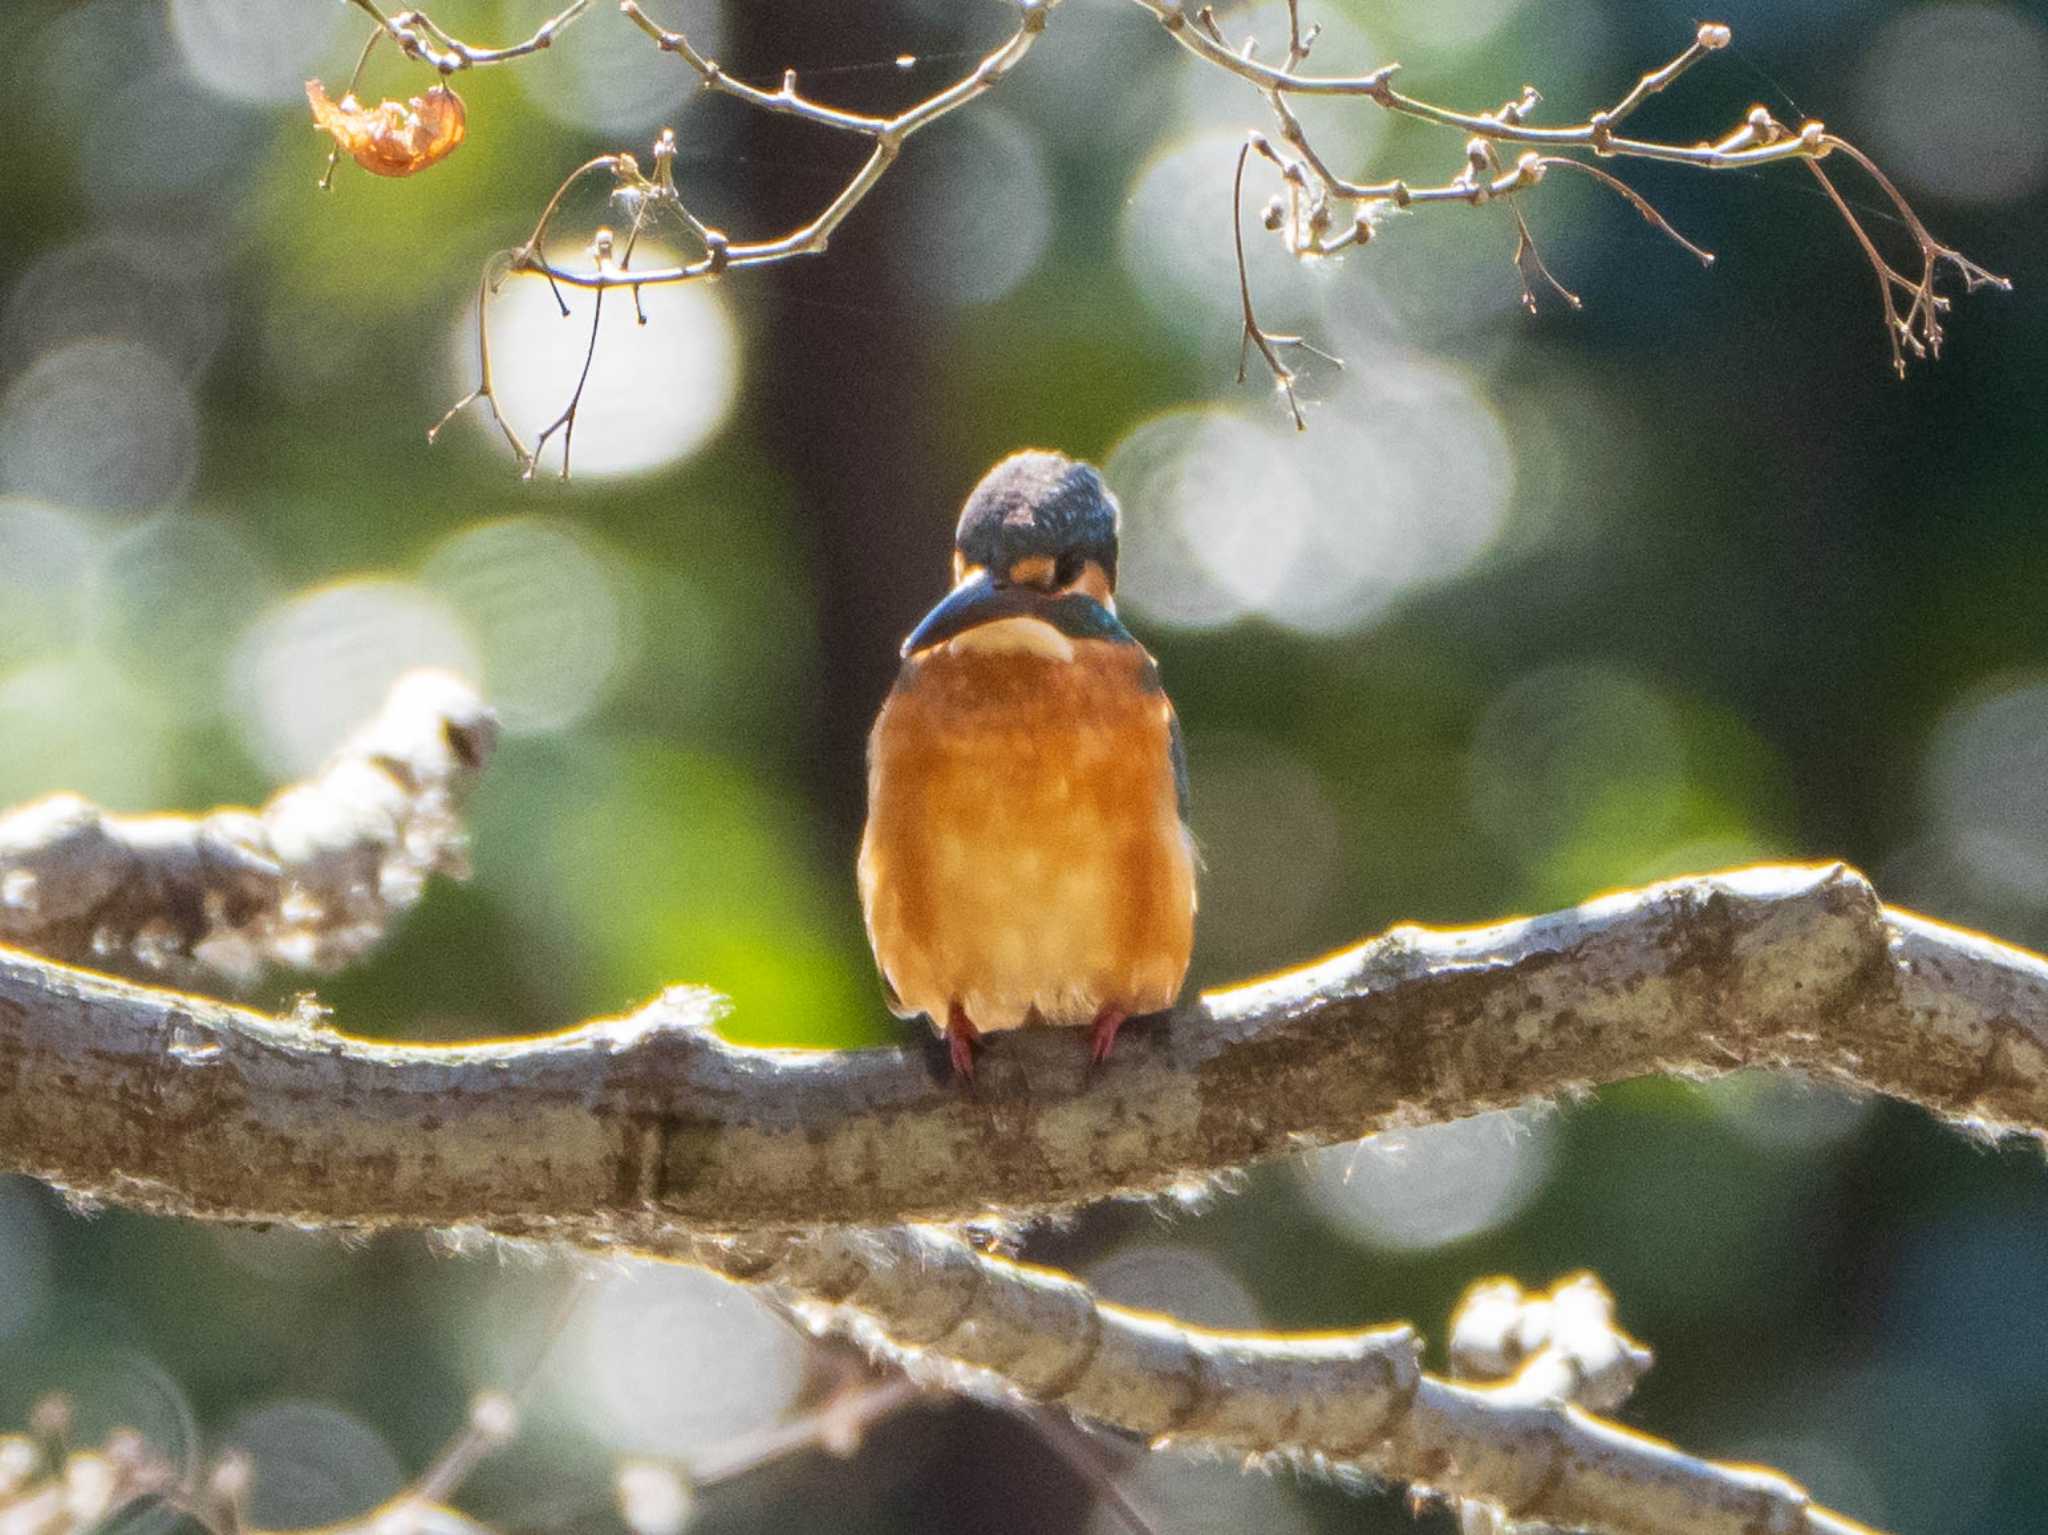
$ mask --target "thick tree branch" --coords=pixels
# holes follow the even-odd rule
[[[200,816],[106,813],[74,794],[55,794],[0,813],[0,939],[60,959],[158,979],[190,982],[203,975],[244,982],[269,965],[328,972],[360,958],[416,899],[430,875],[463,871],[467,847],[459,812],[496,745],[497,721],[470,684],[446,672],[418,671],[399,679],[377,717],[346,741],[316,776],[275,793],[261,809],[219,808]]]
[[[722,1004],[707,992],[674,992],[640,1014],[541,1039],[459,1047],[385,1046],[0,950],[0,1162],[95,1198],[167,1213],[369,1227],[463,1225],[672,1257],[773,1289],[906,1361],[928,1360],[1155,1438],[1328,1461],[1411,1482],[1509,1519],[1620,1531],[1854,1531],[1776,1475],[1704,1462],[1571,1406],[1613,1404],[1644,1363],[1601,1312],[1563,1331],[1560,1291],[1547,1318],[1461,1319],[1460,1369],[1506,1377],[1484,1385],[1427,1376],[1407,1328],[1308,1337],[1207,1332],[1098,1301],[1080,1282],[983,1253],[958,1234],[895,1222],[1043,1210],[1166,1185],[1291,1149],[1655,1071],[1794,1065],[1920,1102],[1947,1116],[2048,1126],[2048,961],[1882,907],[1861,877],[1836,867],[1765,869],[1685,880],[1536,919],[1454,933],[1401,929],[1303,971],[1209,998],[1134,1033],[1129,1051],[1093,1078],[1061,1030],[998,1040],[970,1097],[908,1050],[822,1055],[736,1050],[709,1032]]]
[[[1137,1027],[1108,1069],[1092,1074],[1069,1032],[1032,1030],[994,1043],[970,1096],[921,1048],[824,1054],[733,1048],[711,1031],[725,1004],[711,992],[678,988],[635,1014],[544,1037],[458,1046],[388,1045],[179,993],[143,989],[0,949],[0,1163],[87,1194],[175,1214],[370,1226],[479,1224],[503,1233],[634,1244],[673,1227],[732,1232],[1034,1214],[1171,1185],[1298,1149],[1653,1073],[1790,1065],[1921,1104],[1948,1118],[2048,1129],[2048,960],[1883,907],[1859,874],[1831,866],[1763,869],[1686,879],[1542,917],[1464,931],[1400,928],[1316,965],[1203,999]]]

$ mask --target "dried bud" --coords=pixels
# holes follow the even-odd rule
[[[1732,42],[1732,30],[1728,25],[1719,23],[1704,23],[1699,27],[1696,37],[1697,46],[1706,51],[1718,51],[1727,47]]]
[[[222,1455],[211,1470],[208,1479],[209,1490],[216,1500],[236,1505],[247,1496],[252,1479],[253,1469],[249,1458],[241,1452],[231,1451]]]
[[[621,1519],[633,1535],[680,1535],[692,1521],[695,1501],[691,1487],[678,1472],[668,1466],[647,1460],[621,1464],[615,1478],[615,1494]]]
[[[460,97],[446,86],[438,86],[406,103],[387,99],[374,107],[364,108],[352,94],[332,103],[319,80],[307,82],[307,95],[316,128],[332,136],[338,146],[366,170],[388,177],[407,177],[440,161],[462,143],[466,132],[466,112]]]
[[[1262,214],[1262,226],[1269,231],[1278,231],[1285,222],[1286,208],[1283,199],[1276,196],[1267,203]]]
[[[31,1409],[29,1421],[31,1432],[41,1439],[60,1441],[68,1437],[72,1428],[73,1411],[70,1399],[61,1393],[52,1393],[38,1400]]]
[[[493,1445],[506,1443],[517,1434],[519,1423],[519,1411],[513,1399],[504,1393],[487,1391],[479,1394],[471,1403],[470,1422],[473,1432]]]

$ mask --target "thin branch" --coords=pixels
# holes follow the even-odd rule
[[[768,1285],[909,1368],[937,1370],[948,1382],[1057,1406],[1144,1436],[1156,1448],[1179,1445],[1346,1467],[1416,1485],[1428,1493],[1473,1500],[1515,1522],[1540,1521],[1623,1535],[1851,1534],[1866,1527],[1810,1503],[1803,1490],[1774,1472],[1707,1462],[1570,1405],[1575,1381],[1557,1368],[1566,1347],[1544,1348],[1497,1385],[1447,1381],[1420,1368],[1420,1340],[1407,1325],[1305,1335],[1201,1329],[1104,1301],[1072,1277],[981,1253],[958,1235],[926,1227],[743,1240],[670,1239],[670,1255],[745,1283]]]
[[[675,1227],[732,1232],[1027,1215],[1170,1189],[1193,1178],[1407,1124],[1439,1121],[1644,1075],[1790,1066],[1921,1104],[1946,1118],[2048,1131],[2048,960],[1883,907],[1863,877],[1836,864],[1693,877],[1500,927],[1445,931],[1403,927],[1305,969],[1203,998],[1131,1028],[1112,1064],[1092,1073],[1069,1030],[1020,1031],[988,1046],[973,1096],[960,1093],[921,1048],[821,1053],[740,1049],[712,1031],[727,1005],[711,991],[678,987],[635,1014],[536,1038],[447,1046],[374,1042],[196,997],[153,991],[0,949],[0,1051],[12,1090],[0,1098],[0,1167],[158,1213],[368,1227],[478,1225],[503,1233],[637,1246]]]
[[[798,227],[768,239],[736,243],[689,211],[673,179],[674,133],[665,128],[654,146],[654,175],[643,175],[633,155],[613,153],[584,163],[559,185],[525,243],[493,261],[499,278],[481,283],[476,302],[480,380],[428,433],[431,442],[451,417],[472,403],[487,401],[524,479],[532,476],[542,447],[555,430],[571,433],[595,352],[598,318],[593,316],[591,344],[570,402],[529,451],[499,410],[490,369],[488,302],[505,274],[536,274],[556,285],[593,290],[600,296],[612,288],[631,287],[637,302],[641,289],[716,277],[728,271],[824,253],[835,231],[881,180],[914,134],[998,85],[1030,51],[1059,0],[1021,0],[1017,30],[956,82],[893,116],[878,117],[832,107],[801,94],[792,70],[773,93],[734,78],[696,48],[684,33],[660,27],[632,0],[622,0],[621,10],[663,50],[675,54],[697,73],[704,89],[721,91],[762,109],[790,115],[871,140],[874,146],[859,168],[819,212]],[[614,196],[634,206],[636,236],[640,219],[668,210],[698,239],[702,254],[679,264],[635,271],[599,260],[586,269],[562,266],[548,257],[544,242],[567,194],[585,175],[609,169],[616,180]]]
[[[68,793],[52,795],[0,814],[0,938],[61,960],[187,983],[204,976],[245,982],[267,965],[318,971],[337,970],[374,946],[435,873],[462,873],[467,848],[459,811],[487,765],[497,737],[497,721],[466,682],[442,672],[415,672],[398,681],[378,717],[344,743],[315,777],[276,793],[261,809],[221,808],[200,816],[115,814]]]
[[[1618,178],[1573,154],[1660,161],[1719,171],[1799,160],[1819,181],[1877,275],[1895,371],[1903,373],[1908,358],[1938,357],[1947,300],[1934,291],[1941,267],[1955,266],[1969,290],[2010,284],[1933,239],[1898,191],[1866,155],[1815,120],[1790,129],[1759,106],[1722,138],[1688,144],[1622,136],[1616,128],[1648,98],[1670,86],[1702,59],[1729,46],[1732,31],[1718,22],[1700,25],[1686,50],[1642,76],[1623,98],[1577,123],[1546,127],[1530,121],[1541,101],[1533,86],[1492,112],[1462,112],[1404,94],[1392,84],[1397,66],[1389,64],[1362,76],[1320,77],[1303,73],[1315,35],[1302,27],[1298,0],[1289,0],[1287,61],[1278,68],[1258,62],[1255,38],[1234,46],[1207,5],[1191,12],[1184,0],[1136,0],[1188,51],[1256,87],[1275,117],[1284,151],[1257,137],[1253,145],[1280,171],[1286,189],[1265,220],[1297,257],[1311,260],[1366,241],[1379,211],[1452,201],[1478,205],[1533,189],[1551,166],[1573,166],[1626,198],[1646,220],[1708,265],[1711,256],[1679,235],[1650,203]],[[1295,94],[1365,98],[1382,109],[1468,134],[1465,171],[1443,186],[1418,188],[1401,178],[1366,184],[1341,177],[1315,148],[1288,98]],[[1836,151],[1851,159],[1879,183],[1916,242],[1920,271],[1911,277],[1888,264],[1820,163]],[[1549,287],[1576,309],[1581,301],[1544,264],[1518,199],[1509,203],[1517,235],[1513,255],[1525,309],[1536,311],[1538,285]],[[1299,428],[1302,415],[1276,359],[1262,346]],[[1546,151],[1525,154],[1508,170],[1499,151],[1508,144]],[[1240,377],[1255,332],[1248,325],[1240,355]],[[1348,219],[1337,215],[1340,203],[1356,209]],[[1240,294],[1244,295],[1240,229]]]
[[[496,48],[471,45],[445,31],[421,10],[407,10],[387,17],[372,0],[349,0],[371,18],[376,27],[364,52],[380,37],[388,36],[407,57],[426,63],[446,76],[470,68],[506,63],[544,50],[587,10],[592,0],[572,0],[561,12],[547,19],[524,41]]]
[[[431,65],[445,77],[465,69],[502,63],[544,50],[588,9],[591,0],[573,0],[563,11],[545,21],[525,41],[500,48],[475,47],[447,33],[422,12],[409,10],[387,17],[372,0],[348,0],[372,19],[373,25],[342,94],[345,98],[355,93],[378,42],[388,37],[407,57]],[[317,184],[321,191],[330,191],[342,151],[339,142],[329,151],[322,176]]]
[[[1233,230],[1243,325],[1236,382],[1245,383],[1249,350],[1255,347],[1273,375],[1276,385],[1284,393],[1297,430],[1306,431],[1306,422],[1294,389],[1296,375],[1278,356],[1282,347],[1302,348],[1340,367],[1342,362],[1298,336],[1267,333],[1256,319],[1249,282],[1242,228],[1242,201],[1245,165],[1252,147],[1249,142],[1239,150],[1233,182]]]
[[[1848,142],[1829,136],[1831,144],[1860,167],[1886,195],[1915,245],[1921,271],[1913,278],[1894,269],[1881,254],[1821,164],[1809,161],[1808,167],[1849,227],[1878,277],[1895,373],[1904,377],[1908,351],[1914,358],[1939,357],[1944,334],[1941,319],[1950,302],[1935,293],[1935,282],[1942,264],[1953,265],[1964,277],[1966,293],[1988,286],[2009,292],[2011,280],[1990,272],[1934,238],[1892,182],[1870,158]],[[1903,315],[1896,305],[1896,289],[1908,294],[1908,305]]]
[[[690,1455],[687,1465],[687,1481],[694,1487],[708,1487],[735,1480],[775,1462],[805,1451],[819,1448],[844,1457],[857,1450],[871,1427],[901,1410],[932,1397],[930,1389],[897,1371],[848,1383],[810,1411],[727,1440]]]
[[[1569,169],[1589,176],[1627,201],[1645,221],[1697,259],[1703,267],[1711,267],[1716,259],[1715,255],[1683,235],[1645,198],[1626,182],[1597,166],[1565,156],[1544,156],[1536,162],[1546,170],[1553,167]]]

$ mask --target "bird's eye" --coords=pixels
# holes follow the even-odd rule
[[[1059,588],[1067,588],[1079,581],[1085,570],[1086,558],[1078,552],[1070,551],[1058,557],[1054,572],[1054,585]]]

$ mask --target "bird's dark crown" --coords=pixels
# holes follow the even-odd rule
[[[1117,573],[1119,505],[1096,468],[1056,452],[1032,450],[1013,454],[993,467],[970,493],[957,528],[956,547],[966,564],[985,568],[1001,582],[1018,560],[1034,557],[1095,561],[1113,586]]]

